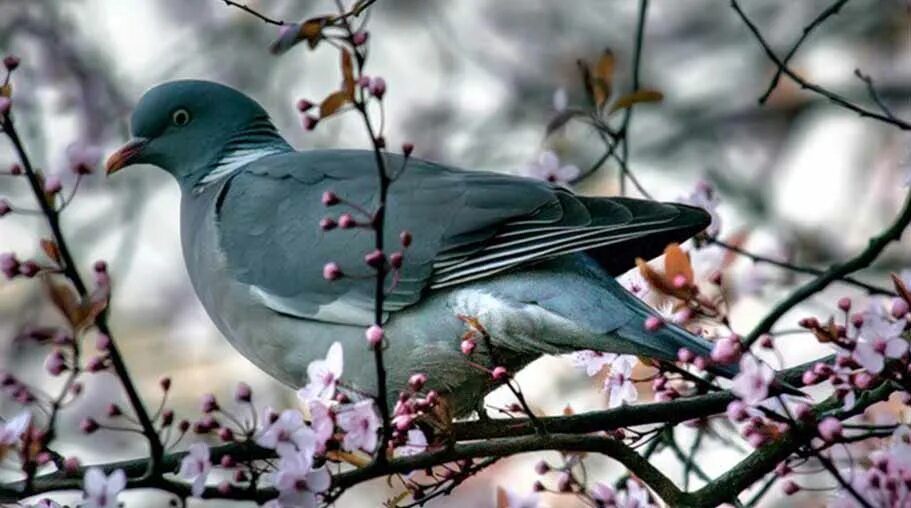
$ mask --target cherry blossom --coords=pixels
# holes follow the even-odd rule
[[[567,183],[579,176],[580,172],[578,167],[571,164],[561,166],[558,156],[552,151],[547,150],[541,153],[536,161],[532,162],[526,169],[526,173],[531,177],[556,183]]]
[[[505,494],[506,502],[505,508],[538,508],[539,504],[539,495],[535,492],[524,494],[516,492],[510,489],[502,489]]]
[[[297,452],[303,452],[312,455],[316,448],[316,434],[311,428],[305,425],[302,414],[298,410],[289,409],[283,411],[276,420],[263,431],[256,441],[258,445],[267,448],[275,449],[280,456]]]
[[[193,496],[199,497],[204,490],[207,478],[211,469],[210,454],[209,447],[204,443],[196,443],[189,447],[189,453],[182,459],[178,473],[177,473],[180,478],[193,481],[192,488],[192,492]]]
[[[334,433],[334,422],[331,411],[328,406],[317,400],[314,400],[309,403],[308,407],[311,419],[311,428],[314,433],[315,443],[315,453],[320,454],[325,453],[327,443]]]
[[[317,495],[329,488],[331,481],[330,475],[324,466],[312,470],[312,455],[305,452],[296,452],[283,455],[280,460],[278,469],[273,474],[272,480],[279,492],[279,496],[272,505],[278,508],[314,508],[318,506]]]
[[[377,446],[377,431],[381,425],[374,409],[373,400],[363,400],[352,405],[344,411],[337,414],[337,422],[339,426],[345,433],[342,443],[342,448],[347,451],[355,451],[361,449],[371,453]]]
[[[628,374],[639,360],[634,355],[621,355],[610,353],[605,353],[588,350],[583,350],[569,354],[574,366],[585,369],[587,376],[594,376],[601,372],[606,366],[611,368],[612,373],[616,371]]]
[[[604,483],[598,482],[593,486],[591,487],[590,492],[591,497],[597,502],[606,506],[615,504],[616,500],[616,491],[609,485]]]
[[[400,457],[418,454],[426,451],[428,445],[426,437],[422,431],[418,429],[412,429],[408,431],[406,443],[403,445],[396,448],[393,453],[394,457]]]
[[[626,489],[618,493],[616,505],[617,508],[658,508],[652,502],[648,490],[644,488],[640,483],[630,478],[626,483]]]
[[[700,181],[689,195],[681,198],[682,202],[702,208],[710,214],[711,218],[711,222],[705,232],[710,236],[717,236],[720,230],[721,224],[721,218],[717,210],[720,201],[711,184],[705,181]]]
[[[325,359],[312,361],[307,368],[309,381],[307,385],[298,391],[298,397],[305,402],[316,399],[326,402],[330,401],[334,395],[336,384],[343,372],[343,351],[340,342],[335,342],[330,346]]]
[[[118,508],[118,503],[117,498],[126,485],[126,475],[122,469],[118,469],[114,471],[107,477],[100,468],[91,467],[86,471],[83,482],[85,502],[82,506],[84,508]]]
[[[857,343],[852,355],[854,360],[870,373],[875,374],[882,372],[886,358],[898,359],[908,351],[908,342],[900,336],[906,325],[905,319],[892,322],[880,315],[874,315],[865,316],[864,322],[860,329]]]
[[[774,378],[774,371],[768,366],[752,355],[747,354],[742,357],[740,361],[740,371],[733,380],[733,384],[731,388],[732,392],[743,400],[746,404],[755,406],[760,402],[768,397],[768,392],[769,386]]]
[[[635,402],[638,398],[638,392],[628,373],[618,372],[612,372],[610,376],[605,380],[603,389],[607,392],[608,404],[608,408],[614,408],[628,402]]]
[[[15,445],[26,430],[28,429],[31,418],[31,413],[27,411],[23,411],[13,418],[9,420],[4,424],[0,426],[0,446],[10,446]]]

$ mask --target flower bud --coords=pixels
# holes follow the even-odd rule
[[[847,312],[851,309],[852,303],[851,299],[847,297],[843,297],[839,299],[837,304],[839,309],[844,312]]]
[[[476,347],[476,342],[472,339],[466,339],[461,342],[461,350],[463,354],[467,355],[471,355],[474,351]]]
[[[344,213],[339,217],[338,224],[341,229],[350,229],[356,227],[357,223],[353,217],[350,213]]]
[[[250,402],[252,399],[252,389],[249,384],[243,382],[239,382],[235,391],[235,399],[239,402]]]
[[[296,104],[296,106],[299,112],[304,113],[309,110],[314,106],[314,103],[306,99],[299,99]]]
[[[411,376],[408,383],[411,390],[416,392],[422,389],[427,380],[427,375],[423,373],[416,373]]]
[[[382,99],[386,92],[386,83],[382,77],[378,77],[371,80],[369,88],[370,93],[378,99]]]
[[[741,353],[741,346],[740,341],[735,338],[727,337],[716,341],[711,352],[711,359],[716,362],[722,364],[730,364],[739,360]]]
[[[330,191],[325,191],[321,197],[321,201],[324,206],[328,207],[333,206],[339,203],[340,201],[339,197],[334,193]]]
[[[409,157],[412,154],[414,147],[413,143],[407,142],[402,144],[402,151],[405,156],[405,157]]]
[[[644,322],[644,326],[646,330],[650,332],[654,332],[661,328],[664,324],[661,319],[656,316],[648,316]]]
[[[204,413],[210,413],[218,410],[219,406],[215,397],[214,394],[209,393],[204,395],[201,400],[201,411]]]
[[[44,184],[44,193],[51,195],[56,194],[62,190],[62,182],[58,177],[52,176],[47,178]]]
[[[324,231],[330,231],[336,228],[338,224],[335,220],[329,217],[327,217],[320,220],[319,224],[320,228]]]
[[[333,262],[330,262],[323,266],[323,278],[327,280],[332,281],[336,280],[342,277],[343,273],[337,263]]]
[[[80,429],[86,434],[91,434],[97,431],[100,425],[92,418],[88,417],[82,420],[80,424]]]
[[[833,442],[842,436],[842,423],[835,417],[830,416],[825,418],[818,424],[817,429],[821,438],[828,442]]]
[[[3,60],[4,67],[10,72],[14,71],[20,64],[20,58],[14,55],[7,55]]]
[[[395,269],[401,268],[403,261],[403,253],[399,252],[395,252],[390,255],[389,259],[391,267]]]
[[[502,366],[498,366],[493,369],[491,374],[492,378],[497,381],[501,381],[506,379],[510,376],[506,368]]]
[[[354,33],[352,37],[352,41],[355,46],[360,46],[366,43],[368,39],[368,31],[359,31]]]
[[[12,211],[12,206],[10,202],[5,198],[0,198],[0,218],[8,214]]]
[[[406,248],[410,246],[412,242],[412,236],[410,232],[406,231],[402,231],[399,236],[401,245]]]
[[[372,346],[376,346],[381,343],[384,337],[384,332],[383,328],[375,324],[367,328],[365,335],[369,344]]]
[[[379,250],[374,250],[365,255],[364,260],[367,265],[375,269],[381,268],[385,263],[386,258],[384,253]]]

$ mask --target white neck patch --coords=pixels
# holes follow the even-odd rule
[[[235,172],[244,166],[267,156],[285,152],[288,148],[273,146],[234,150],[223,155],[216,163],[211,171],[197,184],[197,188],[204,187],[226,176]]]

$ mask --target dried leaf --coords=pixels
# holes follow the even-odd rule
[[[657,102],[661,101],[663,98],[663,94],[659,91],[647,89],[640,89],[642,90],[637,90],[621,97],[614,102],[609,113],[612,113],[622,109],[628,108],[638,103]]]
[[[97,295],[81,304],[80,309],[79,321],[74,324],[74,328],[77,332],[85,329],[94,324],[97,317],[107,308],[108,302],[107,293],[101,295]]]
[[[310,49],[314,49],[322,38],[322,31],[330,17],[326,16],[321,16],[306,20],[300,27],[299,32],[299,36],[303,39],[307,41]]]
[[[320,118],[325,118],[333,114],[349,101],[349,95],[344,91],[338,91],[332,93],[323,100],[319,107]]]
[[[342,49],[341,54],[341,67],[343,78],[343,89],[351,101],[354,98],[355,84],[352,59],[350,52],[346,49]]]
[[[911,304],[911,292],[898,275],[892,272],[890,275],[897,293],[908,303]]]
[[[690,260],[689,255],[680,248],[679,244],[673,243],[666,247],[665,252],[665,279],[673,285],[673,282],[677,277],[682,275],[686,281],[686,286],[692,286],[694,279],[693,269]]]
[[[61,312],[74,329],[81,319],[82,310],[79,297],[75,290],[67,283],[56,283],[49,277],[45,278],[50,299]]]
[[[0,96],[5,97],[11,97],[13,92],[12,83],[8,82],[0,86]]]
[[[584,88],[589,101],[594,105],[596,105],[595,93],[593,84],[593,80],[589,65],[585,60],[579,59],[577,62],[577,66],[580,72]]]
[[[508,496],[506,492],[502,487],[498,486],[496,490],[496,508],[510,508],[509,503]]]
[[[615,67],[615,58],[613,53],[610,49],[606,49],[596,64],[593,72],[594,76],[604,81],[609,87],[611,84],[613,79]]]
[[[40,244],[42,249],[48,257],[59,265],[61,263],[60,256],[60,252],[56,242],[50,239],[41,239]]]
[[[663,275],[654,270],[643,258],[636,258],[636,264],[640,273],[647,283],[656,290],[665,294],[674,294],[676,291],[668,282]]]

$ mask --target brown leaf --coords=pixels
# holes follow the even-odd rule
[[[83,302],[80,307],[80,314],[78,322],[74,324],[74,328],[77,332],[83,330],[93,325],[97,317],[107,308],[108,302],[108,297],[106,291],[102,294],[93,295],[89,300]]]
[[[42,249],[48,257],[59,265],[61,263],[60,256],[60,252],[56,242],[50,239],[41,239],[40,244]]]
[[[13,92],[12,83],[8,82],[0,86],[0,96],[5,97],[11,97]]]
[[[320,16],[306,20],[301,26],[298,33],[301,38],[307,41],[310,49],[314,49],[322,38],[322,31],[330,17],[326,16]]]
[[[589,65],[585,60],[579,59],[576,63],[581,75],[582,80],[586,95],[593,105],[597,105],[594,89],[591,71]]]
[[[911,292],[898,275],[892,272],[890,275],[897,293],[908,303],[911,304]]]
[[[654,270],[643,258],[636,258],[636,264],[640,273],[647,283],[656,290],[665,294],[673,294],[677,291],[668,282],[663,275]]]
[[[615,59],[611,50],[607,49],[595,64],[592,70],[592,83],[595,106],[600,109],[606,104],[612,93],[612,82],[614,74],[615,64]]]
[[[348,96],[349,100],[353,100],[354,96],[355,86],[352,58],[350,52],[346,49],[342,49],[341,54],[341,67],[343,78],[343,89]]]
[[[78,295],[69,283],[56,283],[50,277],[46,277],[45,279],[50,299],[65,317],[70,324],[75,328],[77,323],[81,320],[82,311]]]
[[[562,412],[563,416],[571,416],[575,413],[570,404],[567,404],[564,408]]]
[[[347,92],[343,91],[337,91],[326,97],[321,103],[319,107],[320,118],[325,118],[333,114],[349,101],[349,96]]]
[[[672,243],[665,248],[665,279],[673,285],[674,279],[681,275],[685,278],[687,286],[692,286],[694,279],[694,275],[690,260],[689,255],[683,251],[677,243]]]
[[[663,98],[663,94],[659,91],[647,89],[640,89],[632,92],[617,99],[613,104],[609,112],[612,113],[622,109],[628,108],[638,103],[657,102],[661,101]]]
[[[509,508],[509,502],[507,494],[505,490],[501,487],[497,485],[496,494],[496,508]]]

